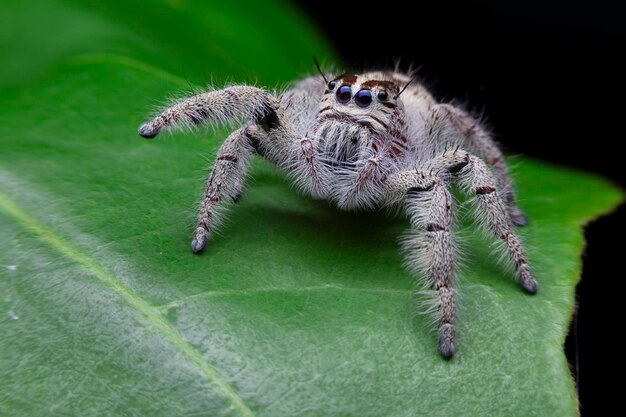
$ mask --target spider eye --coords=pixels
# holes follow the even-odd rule
[[[368,89],[361,89],[356,93],[354,98],[355,102],[358,106],[363,108],[368,106],[371,104],[372,100],[372,94],[370,90]]]
[[[351,87],[348,85],[343,85],[337,89],[336,95],[337,101],[343,104],[345,104],[349,102],[351,98]]]
[[[330,81],[328,84],[328,89],[330,90],[334,90],[334,89],[336,85],[335,81]]]
[[[380,91],[377,96],[380,101],[386,101],[388,99],[388,95],[387,91],[383,91],[385,90],[381,91]]]

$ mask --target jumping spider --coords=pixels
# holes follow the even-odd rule
[[[191,246],[193,252],[202,252],[216,223],[216,210],[223,202],[236,201],[241,192],[252,155],[258,154],[287,172],[301,189],[315,198],[328,200],[341,209],[349,210],[400,207],[410,218],[410,229],[402,243],[409,269],[425,279],[424,286],[432,292],[440,353],[447,358],[454,354],[455,290],[455,247],[451,230],[453,198],[448,186],[453,182],[473,198],[474,214],[484,229],[503,241],[511,261],[516,265],[517,279],[525,291],[535,294],[538,285],[529,267],[523,247],[513,225],[526,225],[527,219],[517,206],[503,155],[487,132],[466,112],[447,104],[439,104],[424,87],[405,74],[397,72],[346,73],[328,80],[320,69],[320,75],[297,81],[292,88],[278,94],[249,85],[235,85],[220,90],[198,94],[177,102],[140,127],[139,134],[145,138],[154,138],[162,129],[208,123],[218,123],[243,116],[247,121],[240,128],[231,133],[221,146],[205,189]]]

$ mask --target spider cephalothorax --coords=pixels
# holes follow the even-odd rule
[[[455,292],[454,287],[457,258],[452,231],[454,201],[448,188],[451,182],[457,183],[471,198],[479,224],[501,241],[516,269],[518,281],[527,292],[536,293],[537,285],[513,225],[525,225],[527,220],[517,206],[505,162],[500,151],[486,131],[467,113],[451,105],[438,103],[423,86],[404,74],[396,72],[370,72],[362,74],[346,73],[335,78],[322,76],[303,79],[281,94],[250,86],[238,85],[189,97],[176,103],[140,127],[139,134],[147,138],[155,137],[163,128],[223,121],[243,116],[247,121],[223,142],[208,180],[191,246],[194,252],[202,252],[216,224],[217,208],[225,202],[235,201],[241,193],[251,156],[258,154],[286,171],[301,189],[315,198],[329,200],[342,210],[373,209],[394,206],[403,208],[410,219],[410,228],[402,242],[408,268],[423,279],[424,285],[433,294],[435,317],[438,326],[439,349],[444,358],[454,355]]]

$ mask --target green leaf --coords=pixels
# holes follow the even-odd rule
[[[538,296],[526,296],[490,254],[489,243],[466,224],[467,263],[459,288],[461,294],[459,352],[452,361],[442,361],[413,294],[413,279],[402,267],[396,239],[408,225],[402,218],[340,212],[294,192],[282,173],[257,159],[247,191],[205,253],[197,257],[188,250],[195,209],[208,165],[226,132],[179,134],[148,142],[136,136],[136,129],[153,107],[169,95],[209,81],[252,80],[271,87],[311,71],[311,56],[333,56],[303,17],[280,1],[264,1],[240,6],[218,1],[96,1],[88,3],[59,0],[3,3],[0,14],[0,260],[0,415],[21,416],[427,416],[476,415],[503,416],[576,416],[577,408],[574,387],[562,349],[574,302],[574,287],[579,278],[583,242],[582,225],[618,204],[623,194],[601,178],[527,159],[517,159],[515,172],[521,204],[533,223],[521,231],[541,287]]]

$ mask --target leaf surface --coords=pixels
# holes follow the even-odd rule
[[[171,135],[147,142],[136,136],[137,126],[163,98],[209,81],[251,81],[272,87],[310,71],[312,55],[333,56],[303,17],[279,1],[263,1],[241,7],[227,2],[163,1],[148,5],[137,1],[80,2],[54,1],[8,2],[0,18],[0,126],[0,400],[0,415],[23,416],[71,415],[90,416],[421,416],[478,415],[501,416],[574,416],[577,412],[575,391],[562,348],[574,301],[574,287],[579,278],[583,243],[582,225],[616,205],[623,194],[601,178],[528,159],[518,159],[514,173],[522,206],[533,223],[521,231],[541,287],[538,296],[525,296],[491,253],[490,244],[468,224],[463,226],[467,259],[461,282],[459,352],[452,361],[442,361],[413,291],[413,279],[403,269],[396,238],[408,227],[405,220],[374,213],[344,213],[297,194],[278,170],[257,159],[247,190],[203,255],[195,256],[188,250],[195,212],[208,165],[226,132]]]

